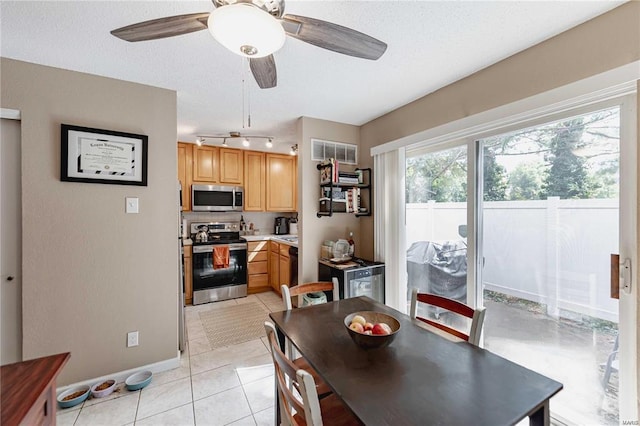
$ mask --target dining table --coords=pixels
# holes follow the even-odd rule
[[[365,296],[361,296],[279,312],[269,314],[280,335],[289,339],[304,358],[362,424],[371,426],[384,425],[513,425],[528,417],[531,425],[550,425],[549,400],[564,387],[554,380],[465,341],[452,341],[419,325],[418,321],[405,314]],[[383,348],[363,349],[352,340],[344,323],[345,317],[353,312],[376,311],[391,315],[399,321],[400,328],[391,344]],[[278,396],[276,391],[276,424],[280,424]]]

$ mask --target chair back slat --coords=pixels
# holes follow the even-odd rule
[[[479,308],[475,309],[459,301],[433,294],[427,293],[418,293],[418,289],[413,288],[410,311],[410,316],[421,321],[477,346],[479,344],[485,313],[485,308]],[[424,303],[435,306],[471,319],[471,324],[469,334],[430,319],[417,316],[418,302]]]
[[[314,384],[313,389],[301,388],[299,381],[299,374],[305,370],[298,370],[291,360],[287,358],[280,348],[277,337],[274,325],[268,321],[264,324],[274,364],[277,381],[277,388],[281,403],[282,413],[287,419],[291,425],[298,425],[294,414],[301,417],[307,424],[306,415],[309,410],[305,405],[310,394],[315,394],[315,399],[318,399]],[[310,383],[314,383],[312,377]],[[293,386],[288,386],[289,382]],[[295,390],[299,394],[294,393]]]

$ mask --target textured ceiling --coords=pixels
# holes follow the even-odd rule
[[[207,30],[167,39],[134,43],[125,42],[110,35],[110,30],[141,21],[181,14],[212,11],[214,7],[210,1],[2,1],[0,5],[0,54],[5,57],[176,90],[178,100],[178,140],[193,141],[198,134],[225,134],[231,131],[275,136],[274,150],[285,151],[296,142],[295,120],[304,116],[360,125],[620,5],[621,1],[331,1],[287,1],[285,13],[308,16],[340,24],[360,31],[386,42],[389,48],[379,61],[358,59],[331,52],[288,37],[282,49],[274,54],[278,73],[278,87],[260,90],[246,70],[246,62],[217,43]],[[251,110],[251,128],[243,128],[243,74],[246,78],[244,114]],[[255,142],[251,149],[263,149]]]

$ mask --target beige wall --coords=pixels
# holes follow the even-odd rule
[[[1,58],[1,107],[21,110],[22,126],[23,299],[23,359],[28,359],[69,351],[72,357],[59,378],[60,386],[177,357],[177,277],[178,273],[177,214],[176,93],[172,91]],[[148,135],[148,187],[60,182],[60,123]],[[126,196],[139,197],[140,214],[124,214]],[[140,334],[138,347],[126,348],[126,333],[137,329]]]
[[[357,126],[303,117],[298,120],[297,134],[300,140],[298,158],[298,208],[301,220],[299,225],[300,243],[299,272],[299,282],[308,282],[317,280],[318,260],[320,256],[320,248],[323,241],[328,240],[346,239],[353,230],[357,256],[362,249],[359,243],[361,239],[359,218],[352,214],[336,213],[331,217],[317,217],[318,201],[320,195],[318,163],[311,160],[311,138],[360,145],[360,132]]]
[[[607,13],[515,55],[374,120],[361,127],[361,154],[366,155],[372,147],[525,98],[640,60],[640,2],[634,1],[625,4]],[[362,221],[360,235],[373,235],[373,220]],[[638,343],[640,346],[640,327],[638,327]]]

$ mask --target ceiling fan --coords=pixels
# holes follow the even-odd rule
[[[271,88],[277,86],[277,76],[275,62],[272,54],[283,46],[286,35],[328,50],[355,57],[373,60],[380,58],[387,48],[386,43],[347,27],[313,18],[303,16],[284,14],[284,0],[211,0],[215,7],[214,11],[173,16],[146,21],[113,30],[111,34],[125,41],[134,42],[172,37],[206,29],[208,28],[216,40],[228,49],[237,54],[248,58],[251,71],[260,88]]]

